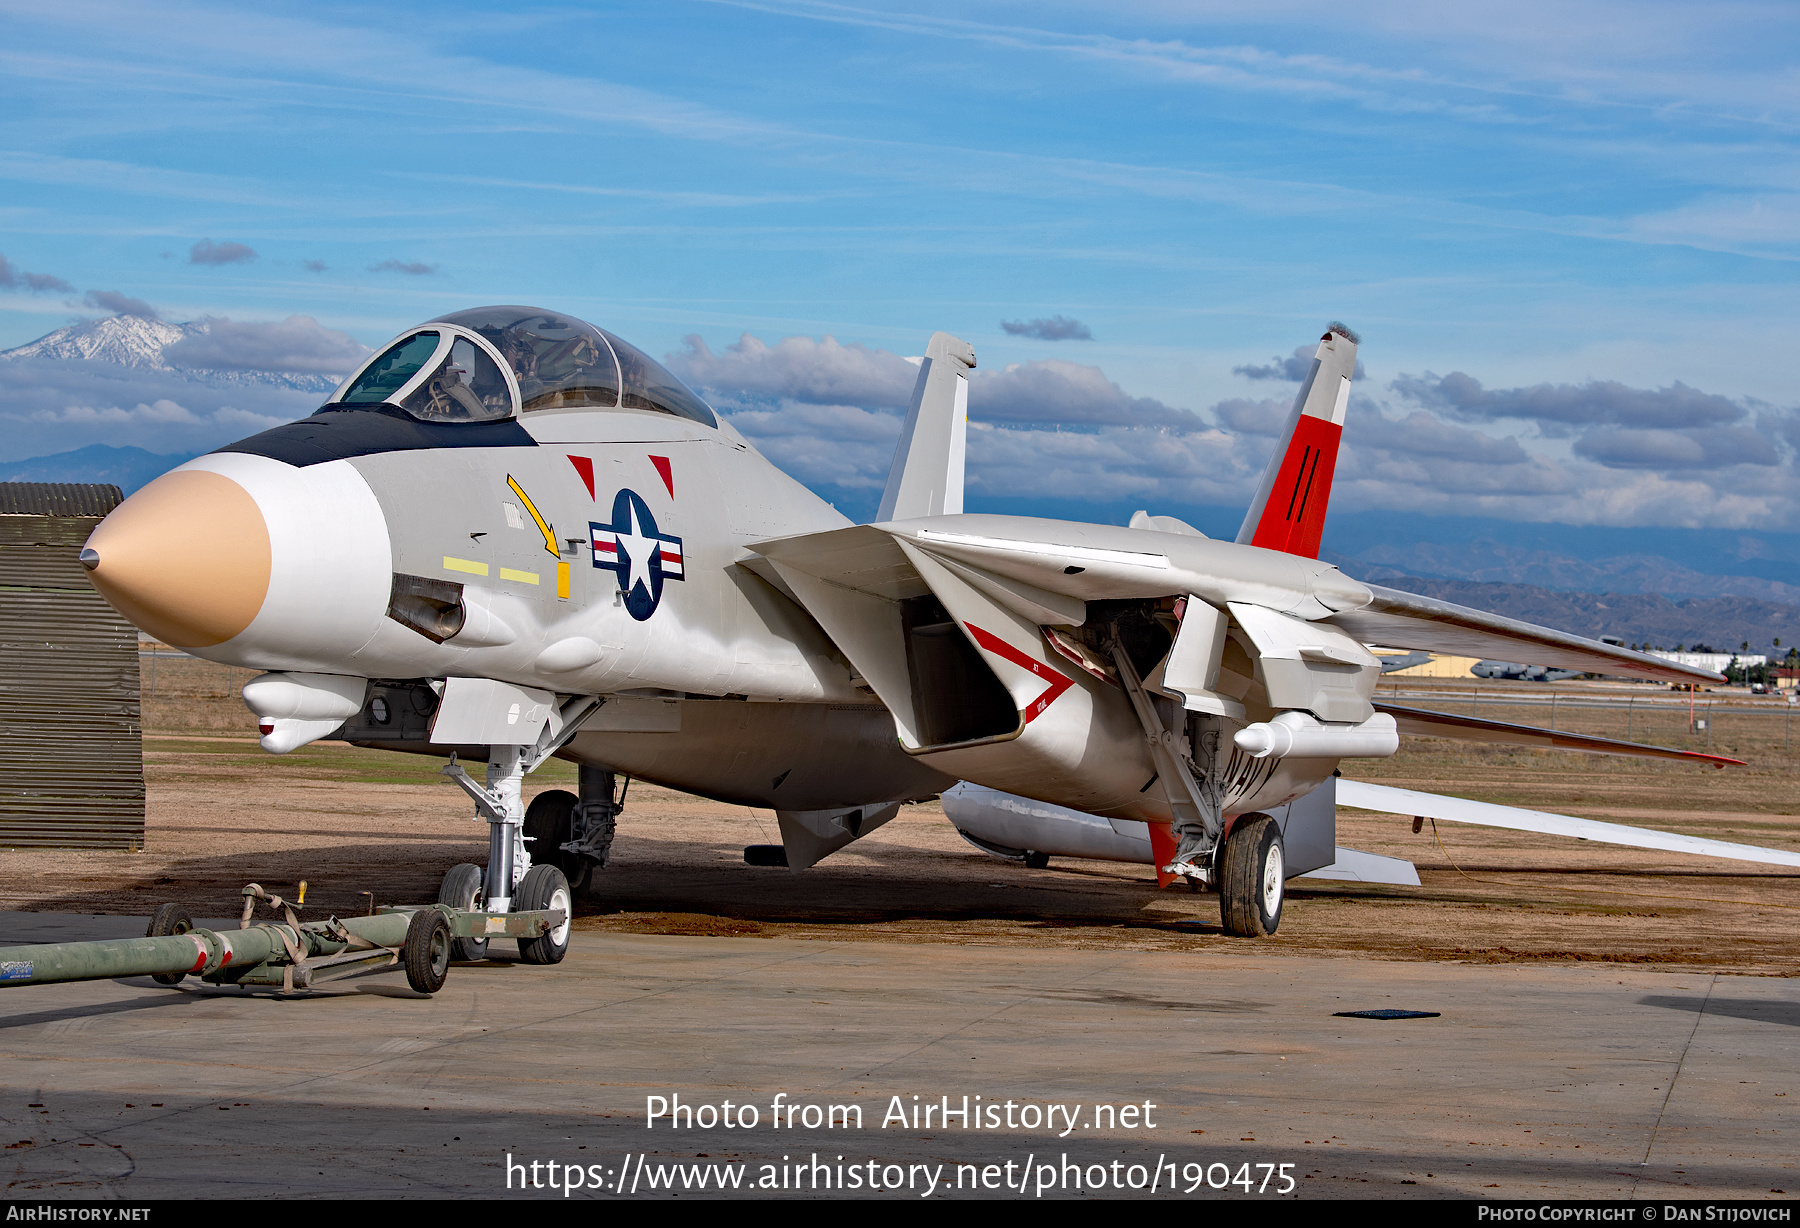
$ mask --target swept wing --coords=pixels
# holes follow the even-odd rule
[[[1365,643],[1481,658],[1496,658],[1520,663],[1675,682],[1724,682],[1723,675],[1533,624],[1378,585],[1367,584],[1372,600],[1357,609],[1336,611],[1326,619]]]
[[[1711,763],[1717,767],[1745,765],[1745,761],[1729,757],[1586,735],[1376,702],[1373,708],[1394,717],[1400,733],[1415,736],[1426,736],[1530,747]]]

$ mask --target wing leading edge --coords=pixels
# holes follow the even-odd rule
[[[1400,733],[1415,736],[1426,736],[1530,747],[1709,763],[1716,767],[1745,765],[1745,761],[1729,757],[1559,731],[1376,702],[1373,708],[1394,717]]]
[[[1529,623],[1374,584],[1367,584],[1373,599],[1361,608],[1335,612],[1326,619],[1365,643],[1475,657],[1491,658],[1592,672],[1677,682],[1724,682],[1720,674]]]

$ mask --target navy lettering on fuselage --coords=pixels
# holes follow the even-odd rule
[[[594,568],[615,571],[625,608],[634,620],[643,621],[653,616],[661,600],[665,580],[685,580],[682,538],[660,532],[646,501],[633,490],[621,489],[614,499],[612,523],[589,522]]]

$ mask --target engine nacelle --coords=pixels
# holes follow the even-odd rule
[[[1316,597],[1329,568],[1303,576],[1300,562],[1269,551],[1197,540],[1221,563],[1236,564],[1250,579],[1209,584],[1228,599],[1203,598],[1207,584],[1169,592],[1102,599],[1077,597],[1067,581],[1118,563],[1148,570],[1144,584],[1169,584],[1176,569],[1163,555],[1019,543],[1006,570],[967,558],[967,538],[865,525],[763,548],[775,572],[832,638],[892,714],[901,748],[935,770],[1002,791],[1109,818],[1169,823],[1173,816],[1159,765],[1169,757],[1151,753],[1151,726],[1178,758],[1186,755],[1215,771],[1227,815],[1277,807],[1316,788],[1343,754],[1391,754],[1398,741],[1390,718],[1372,722],[1371,698],[1381,665],[1359,642],[1321,619],[1332,607]],[[1296,715],[1277,733],[1234,742],[1245,726],[1266,726],[1291,709]],[[1273,583],[1285,567],[1294,573],[1294,587],[1284,597]],[[1141,719],[1132,696],[1140,687],[1156,717]],[[1324,730],[1359,729],[1348,739],[1322,740]],[[1120,678],[1121,652],[1136,678]]]

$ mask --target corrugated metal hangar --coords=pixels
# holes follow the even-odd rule
[[[0,482],[0,848],[47,847],[134,849],[143,847],[145,817],[137,633],[91,586],[77,555],[94,526],[123,498],[117,486]]]

